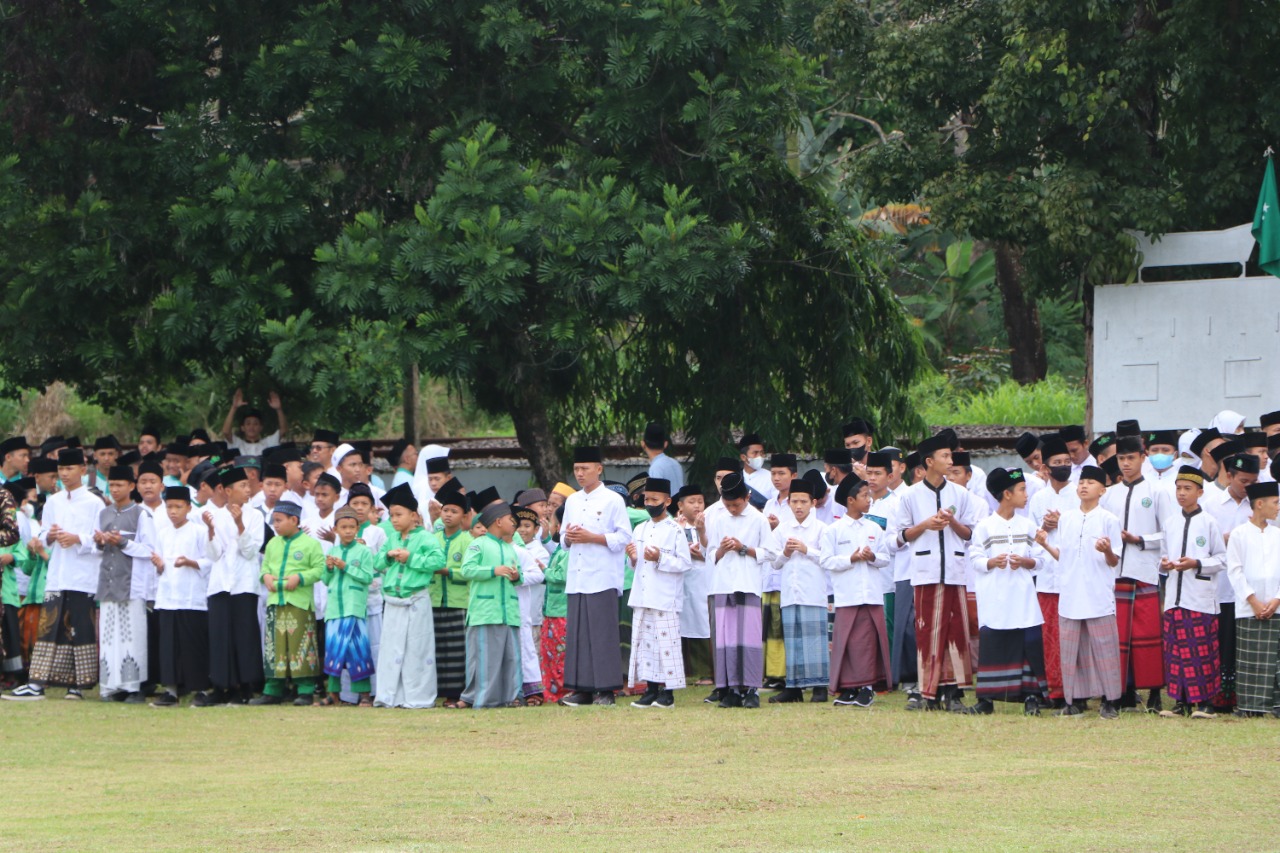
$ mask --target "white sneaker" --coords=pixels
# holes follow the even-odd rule
[[[29,683],[23,685],[0,697],[5,700],[14,701],[32,701],[43,700],[45,696],[43,687]]]

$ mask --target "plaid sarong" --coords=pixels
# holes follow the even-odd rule
[[[761,619],[761,598],[755,594],[739,592],[712,595],[712,622],[713,660],[716,688],[759,688],[763,682],[764,660]]]
[[[677,690],[685,688],[685,677],[679,629],[679,612],[640,607],[633,609],[633,631],[628,673],[628,686],[633,687],[642,682],[661,682],[667,690]]]
[[[764,645],[764,678],[769,679],[784,679],[786,674],[784,627],[781,612],[781,592],[764,592],[761,597],[762,607],[762,633]]]
[[[1058,615],[1059,593],[1038,592],[1037,596],[1044,621],[1042,628],[1042,638],[1046,680],[1048,687],[1048,699],[1060,699],[1064,696],[1063,687],[1061,657],[1059,637],[1059,619]]]
[[[1159,688],[1164,684],[1161,625],[1160,596],[1156,585],[1120,578],[1115,584],[1116,618],[1120,648],[1120,669],[1124,686],[1139,689]]]
[[[785,647],[786,671],[786,687],[793,688],[827,687],[829,678],[829,656],[827,608],[822,606],[790,605],[781,608]]]
[[[1266,712],[1280,704],[1280,691],[1277,686],[1280,675],[1280,617],[1265,620],[1242,618],[1236,620],[1236,700],[1239,709],[1254,712]],[[1245,603],[1238,608],[1242,611],[1250,606]]]
[[[465,686],[466,674],[466,608],[456,608],[434,607],[433,612],[433,626],[435,641],[438,697],[458,700]]]
[[[913,587],[916,619],[917,661],[920,682],[920,693],[927,699],[936,699],[940,686],[968,687],[972,681],[972,671],[969,650],[969,623],[967,601],[964,586],[939,583]]]
[[[1217,616],[1175,606],[1163,613],[1164,655],[1168,694],[1173,700],[1195,704],[1210,701],[1220,688],[1221,683],[1218,657]]]
[[[1030,696],[1043,696],[1047,689],[1041,625],[1027,628],[999,630],[985,627],[980,629],[981,643],[981,657],[976,678],[976,694],[980,699],[1019,702]]]
[[[1059,616],[1059,635],[1064,692],[1064,698],[1069,702],[1100,696],[1112,701],[1118,701],[1123,690],[1120,667],[1119,643],[1115,619],[1110,615],[1080,621]]]

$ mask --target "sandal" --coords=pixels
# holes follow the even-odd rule
[[[524,701],[527,706],[535,707],[543,705],[544,701],[542,697],[537,695],[527,697]]]
[[[358,707],[373,707],[373,698],[368,694],[363,694],[357,704]]]
[[[506,707],[511,708],[519,708],[524,706],[524,701],[520,699],[515,699],[507,704]]]
[[[444,707],[462,710],[471,709],[472,705],[462,700],[458,700],[454,703],[448,704]]]
[[[332,694],[328,694],[322,699],[315,703],[320,706],[325,706],[330,707],[339,704],[339,700]]]

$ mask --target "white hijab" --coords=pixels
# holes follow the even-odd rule
[[[1243,430],[1244,416],[1232,410],[1223,410],[1216,415],[1210,423],[1210,427],[1216,428],[1223,437],[1236,434]]]
[[[411,486],[420,505],[424,510],[430,501],[434,499],[434,493],[428,484],[426,465],[430,459],[439,458],[447,458],[449,454],[449,448],[436,444],[430,444],[421,448],[415,468],[413,481]]]

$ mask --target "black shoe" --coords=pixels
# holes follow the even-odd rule
[[[763,689],[776,690],[782,690],[786,688],[785,680],[781,679],[766,679],[762,685]]]
[[[218,704],[212,693],[198,692],[192,698],[191,706],[199,708],[208,707],[212,707]]]
[[[263,693],[263,694],[251,700],[248,704],[251,706],[264,706],[279,705],[283,703],[282,697]]]
[[[611,691],[605,691],[596,694],[592,703],[593,705],[602,706],[615,706],[615,694]]]
[[[1163,706],[1161,692],[1159,688],[1151,689],[1146,705],[1147,713],[1158,714],[1163,710]]]
[[[1055,716],[1064,717],[1078,716],[1084,714],[1084,710],[1079,704],[1071,703],[1065,705],[1060,709],[1055,712]]]
[[[834,705],[841,706],[851,706],[856,704],[857,693],[852,690],[845,690],[833,702]]]
[[[658,695],[653,704],[653,707],[658,708],[669,709],[674,707],[674,698],[672,690],[663,689]]]
[[[965,709],[971,713],[981,715],[990,715],[994,713],[994,705],[989,699],[979,699],[975,705],[970,709]]]
[[[863,686],[858,691],[852,703],[856,706],[866,708],[871,706],[875,699],[875,690],[870,686]]]
[[[122,701],[126,704],[142,704],[146,703],[146,697],[139,691],[135,691],[127,694]]]
[[[1054,710],[1059,710],[1066,707],[1066,702],[1065,698],[1052,699],[1051,706]]]
[[[1037,696],[1028,696],[1024,702],[1024,715],[1029,716],[1040,716],[1041,710],[1041,703]]]
[[[914,693],[908,693],[908,699],[906,705],[906,710],[911,711],[926,710],[926,704],[921,694],[912,692]]]
[[[975,713],[976,709],[965,705],[959,693],[954,693],[943,701],[943,707],[948,712],[958,714],[970,714]]]
[[[1117,719],[1119,716],[1119,710],[1113,702],[1104,699],[1101,704],[1099,715],[1101,719]]]
[[[723,695],[718,704],[719,708],[728,708],[743,707],[743,696],[735,690],[726,688],[722,690]]]
[[[747,692],[742,698],[742,707],[748,709],[758,709],[760,706],[760,699],[757,691],[753,689]]]
[[[1124,691],[1119,699],[1115,704],[1119,710],[1129,710],[1136,709],[1139,704],[1138,696],[1135,689],[1130,688]]]
[[[80,701],[84,698],[81,690],[73,688],[69,688],[66,692],[63,698],[66,700]]]
[[[721,688],[715,688],[703,701],[704,703],[713,704],[719,703],[727,692],[727,689]]]
[[[150,703],[152,707],[173,707],[179,705],[179,700],[177,696],[172,693],[166,692],[157,695]]]
[[[568,707],[577,707],[591,704],[593,699],[591,694],[580,691],[576,691],[562,697],[558,700],[558,704]]]
[[[294,700],[292,705],[301,707],[310,706],[315,702],[314,694],[299,694]]]
[[[804,702],[803,690],[796,688],[785,688],[772,696],[768,700],[770,704]]]
[[[631,703],[631,707],[644,708],[649,708],[655,703],[661,691],[652,683],[650,683],[642,697]]]
[[[829,699],[829,692],[827,687],[816,687],[813,688],[810,700],[813,703],[821,703],[825,704]]]

